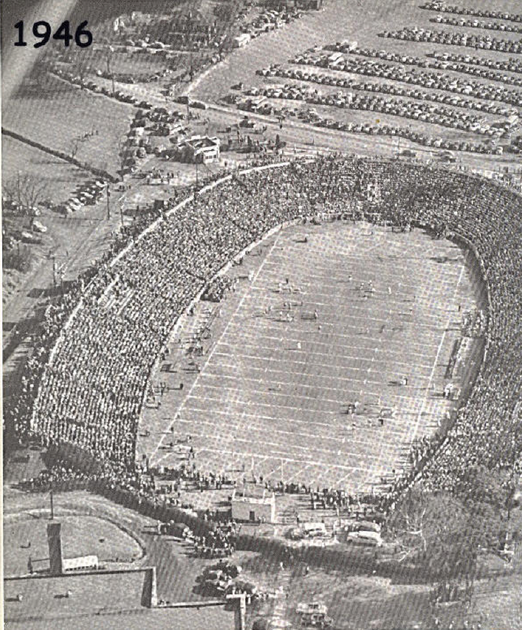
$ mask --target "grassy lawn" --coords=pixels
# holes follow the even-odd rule
[[[119,168],[118,154],[120,140],[128,130],[133,110],[132,106],[70,86],[64,82],[56,80],[45,90],[39,89],[36,85],[22,87],[4,108],[3,121],[4,127],[51,148],[70,153],[75,138],[79,145],[76,158],[94,167],[101,168],[114,172]]]

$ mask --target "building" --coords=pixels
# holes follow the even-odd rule
[[[123,628],[131,630],[245,630],[245,604],[240,598],[189,602],[155,603],[151,601],[150,590],[153,579],[151,568],[105,572],[75,573],[58,577],[43,577],[25,576],[4,580],[4,614],[6,626],[26,630],[87,630],[111,628]]]
[[[241,34],[235,37],[234,37],[233,41],[234,45],[235,48],[239,48],[245,46],[251,39],[251,35],[248,33],[241,33]]]
[[[232,518],[238,521],[263,522],[274,523],[276,519],[276,509],[275,494],[262,487],[247,483],[240,488],[234,489],[231,500],[232,512]]]
[[[182,141],[179,146],[182,160],[191,163],[209,163],[218,161],[220,157],[220,141],[217,137],[213,137],[197,135]]]
[[[161,599],[161,584],[157,583],[156,566],[145,566],[116,569],[112,568],[93,570],[93,565],[99,565],[96,555],[65,559],[62,554],[61,525],[58,521],[48,524],[47,531],[51,569],[4,577],[4,619],[6,626],[15,625],[26,630],[48,630],[51,626],[55,630],[91,630],[95,628],[124,627],[131,630],[246,630],[246,595],[238,593],[212,600],[172,602]],[[118,617],[121,613],[125,615],[124,623],[118,623]],[[171,590],[163,588],[163,597]]]

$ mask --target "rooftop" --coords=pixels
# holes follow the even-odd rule
[[[27,630],[47,630],[52,624],[53,630],[90,630],[94,627],[108,629],[125,627],[130,630],[209,630],[232,630],[234,626],[234,615],[222,606],[192,606],[163,609],[149,609],[142,606],[141,601],[144,573],[138,571],[105,574],[73,575],[65,577],[31,578],[4,581],[4,609],[6,627],[18,627]],[[22,595],[22,601],[17,601],[17,595]]]

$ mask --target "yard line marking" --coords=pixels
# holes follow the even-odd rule
[[[192,392],[198,383],[199,379],[207,365],[208,365],[219,342],[219,338],[216,344],[208,355],[206,360],[196,378],[188,391],[187,395],[177,410],[177,414],[179,415],[190,397]],[[254,275],[252,282],[252,286],[261,272],[267,259],[274,248],[281,233],[280,231],[275,238],[268,253]],[[238,312],[250,290],[250,287],[241,298],[235,310],[234,315]],[[165,433],[151,455],[151,461],[161,446],[165,438]],[[226,333],[232,321],[232,317],[227,323],[223,331],[221,336]],[[168,430],[170,432],[175,422],[175,418],[174,421],[169,425]]]
[[[322,435],[300,432],[299,436],[305,438],[311,438],[317,440],[331,441],[340,442],[348,447],[343,450],[343,455],[348,456],[354,454],[350,447],[361,445],[368,445],[370,441],[357,439],[355,437],[348,442],[345,437],[337,437],[330,435]],[[215,423],[200,418],[190,419],[189,420],[185,414],[185,418],[180,418],[176,421],[183,424],[198,425],[196,426],[208,425],[216,428]],[[269,434],[276,434],[291,435],[295,437],[295,432],[270,427]],[[253,431],[267,433],[267,426],[257,427],[249,423],[248,427],[248,431]],[[339,449],[332,448],[331,450],[324,449],[324,451],[339,456]],[[235,429],[241,428],[239,424],[234,425],[232,421],[226,428],[232,427]],[[217,439],[218,436],[204,433],[209,439],[213,437]],[[237,414],[225,414],[231,416],[237,420]],[[372,428],[379,429],[376,433],[380,433],[382,428],[375,426]],[[379,459],[370,454],[369,457]],[[211,413],[217,413],[213,409]],[[337,428],[342,429],[345,427],[338,427]],[[367,426],[364,431],[368,431]],[[383,440],[383,444],[388,443]],[[250,416],[253,414],[244,414]],[[195,434],[191,433],[192,437]]]
[[[292,322],[280,322],[271,319],[258,323],[262,317],[250,318],[247,319],[256,321],[251,322],[250,328],[253,330],[258,330],[261,328],[273,328],[274,323],[288,324]],[[334,337],[354,341],[354,335],[350,335],[328,331],[324,333]],[[375,341],[378,336],[370,336],[366,333],[356,335],[360,340],[367,341]],[[409,340],[409,346],[418,346],[431,347],[430,343],[420,343]],[[388,344],[398,344],[404,346],[404,340],[394,339],[388,339]],[[318,322],[322,326],[336,326],[336,324],[315,319],[314,323]],[[425,357],[427,354],[420,352],[411,352],[412,355],[421,356]],[[280,341],[280,337],[270,337],[266,335],[260,335],[260,338],[265,337]],[[235,336],[237,336],[237,333],[242,327],[240,323],[234,330]],[[304,336],[310,332],[305,329],[301,332]],[[346,347],[355,348],[362,346],[353,346],[346,343]],[[404,323],[414,325],[416,322],[406,322]],[[356,328],[356,326],[348,326],[348,328]],[[246,318],[244,318],[240,321],[244,322]]]
[[[206,452],[215,453],[222,456],[224,454],[230,454],[238,457],[242,459],[247,459],[252,457],[256,457],[257,454],[251,451],[239,451],[224,449],[217,449],[205,446],[197,453],[198,459],[200,454]],[[278,461],[297,463],[312,466],[317,466],[317,461],[315,460],[298,459],[294,457],[289,457],[282,453],[279,455],[267,456],[268,460],[272,459]],[[366,472],[367,468],[363,467],[331,463],[328,463],[327,466],[333,468],[342,470]],[[165,460],[171,453],[167,453],[157,460],[157,463]]]
[[[290,405],[264,403],[260,402],[253,402],[246,400],[236,400],[234,402],[249,406],[259,406],[272,408],[276,409],[280,408],[297,410],[303,412],[303,407],[298,407]],[[323,409],[307,409],[307,413],[312,411],[323,414],[338,414],[338,411]],[[383,396],[381,392],[380,394],[369,392],[364,392],[364,396],[373,396],[378,399]],[[220,402],[225,402],[220,398],[214,398],[205,394],[204,400],[210,400]],[[191,394],[187,398],[198,400],[202,397]],[[207,388],[218,390],[222,390],[223,388],[208,385]],[[335,401],[331,401],[342,406],[347,404],[345,402]],[[415,402],[416,397],[401,397]],[[317,400],[313,397],[307,397],[311,400]],[[236,390],[229,389],[226,391],[231,391],[235,392]],[[298,401],[304,397],[297,397]]]
[[[341,392],[348,391],[340,387],[332,387],[318,383],[314,385],[304,383],[304,382],[272,380],[243,376],[237,376],[233,374],[228,374],[224,375],[207,371],[205,377],[221,379],[228,379],[241,382],[246,381],[260,384],[267,388],[270,393],[278,394],[272,391],[268,388],[272,385],[279,385],[293,387],[300,387],[317,390],[322,392],[326,391]],[[381,384],[386,383],[386,377],[381,381],[365,379],[350,378],[335,376],[322,376],[315,374],[310,374],[311,377],[318,378],[328,378],[334,381],[359,382],[364,382],[372,384]],[[292,372],[288,370],[262,370],[262,368],[254,368],[264,371],[268,375],[272,373],[281,373],[291,375],[303,376],[298,372]],[[266,393],[266,389],[249,389],[248,392],[261,393]],[[364,371],[357,368],[350,368],[363,375]],[[223,389],[230,389],[230,385],[222,385]],[[236,366],[229,366],[218,364],[222,367],[234,368]],[[283,391],[282,395],[289,395]],[[313,396],[310,398],[317,398],[317,396]],[[306,395],[302,397],[308,398]]]
[[[300,365],[309,365],[310,362],[291,359],[284,357],[270,357],[246,354],[232,351],[233,352],[215,352],[216,356],[228,357],[230,359],[247,359],[250,361],[274,362],[282,364],[290,363]],[[360,370],[360,368],[341,364],[331,363],[332,364],[314,362],[313,365],[317,367],[322,367],[344,369],[348,370],[352,369]],[[422,364],[393,360],[393,366],[402,365],[417,369],[431,369],[431,365]],[[333,358],[349,358],[357,361],[366,362],[371,361],[371,356],[333,355]],[[304,354],[312,358],[316,356],[327,356],[332,357],[332,354],[301,351]],[[387,365],[387,361],[381,361],[380,364]],[[255,366],[248,366],[254,369],[262,369]],[[289,350],[287,352],[301,352],[300,351]],[[237,363],[233,366],[225,366],[228,367],[237,367]],[[253,344],[243,344],[254,347]],[[219,366],[226,365],[220,362]],[[273,369],[269,371],[281,371]]]
[[[428,386],[426,389],[415,425],[411,442],[414,441],[417,433],[420,420],[425,407],[429,392],[432,384],[435,371],[437,367],[438,359],[445,341],[446,335],[446,329],[448,328],[451,317],[451,312],[448,318],[448,323],[440,341],[438,347],[429,379]],[[453,303],[457,294],[459,286],[464,274],[465,268],[463,265],[453,294],[452,303]]]
[[[334,356],[336,360],[343,359],[349,359],[353,361],[368,361],[370,358],[370,352],[368,355],[336,354],[314,351],[301,350],[290,348],[285,350],[285,352],[296,354],[304,354],[311,357],[330,357]],[[291,360],[277,356],[270,356],[241,354],[235,351],[234,345],[227,342],[220,341],[219,347],[228,346],[233,349],[228,352],[216,352],[216,356],[222,356],[231,358],[238,357],[242,357],[246,358],[250,356],[256,360],[277,361],[283,363],[290,361],[298,363],[305,363],[295,360]],[[432,364],[406,362],[397,360],[393,357],[402,355],[398,352],[387,352],[391,355],[390,360],[392,360],[394,365],[405,365],[409,367],[413,366],[422,369],[431,369]],[[241,343],[239,347],[252,348],[265,351],[270,351],[281,350],[279,339],[279,344],[274,347],[268,346],[258,346],[254,344],[246,343]],[[342,368],[346,366],[336,363],[328,364],[326,363],[322,364],[313,362],[320,367],[337,367]],[[308,343],[326,345],[331,347],[331,344],[313,341]],[[385,348],[378,351],[382,357],[386,353]],[[302,341],[301,339],[289,339],[291,343]],[[385,364],[389,361],[383,360],[382,363]],[[374,343],[380,343],[377,339]],[[348,346],[340,346],[344,349]],[[430,355],[422,355],[427,358]]]

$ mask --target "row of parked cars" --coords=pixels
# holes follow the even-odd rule
[[[114,91],[108,86],[99,85],[96,81],[79,75],[68,69],[58,66],[54,66],[51,71],[55,75],[73,84],[98,94],[102,94],[116,99],[122,102],[146,109],[150,109],[152,105],[146,101],[140,99],[132,95],[119,90]]]
[[[367,94],[354,94],[347,91],[325,94],[311,88],[300,85],[286,84],[282,86],[265,87],[262,94],[268,98],[280,98],[304,101],[311,104],[318,105],[334,106],[340,108],[367,111],[374,111],[410,119],[418,120],[445,127],[484,135],[499,136],[503,133],[501,129],[493,129],[484,121],[472,114],[452,109],[439,105],[434,105],[415,101],[394,99]]]
[[[447,61],[461,62],[467,64],[476,65],[493,69],[510,71],[511,72],[522,73],[522,61],[515,58],[510,58],[506,60],[495,59],[486,57],[479,57],[465,54],[441,52],[437,51],[427,55],[434,58]]]
[[[302,16],[302,12],[298,10],[284,10],[270,9],[264,11],[251,22],[241,29],[242,31],[254,38],[266,32],[280,28],[286,24],[298,19]]]
[[[522,14],[513,14],[508,12],[474,8],[464,7],[456,5],[448,5],[442,0],[433,0],[420,6],[423,9],[441,12],[452,13],[463,15],[469,15],[479,17],[498,19],[506,20],[516,22],[522,22]]]
[[[485,22],[474,19],[454,18],[439,15],[429,21],[441,24],[446,24],[454,26],[473,28],[477,28],[509,32],[522,33],[522,27],[513,24],[496,22]]]
[[[353,133],[361,133],[370,135],[398,137],[406,139],[426,147],[451,151],[462,151],[500,156],[503,152],[503,147],[492,143],[476,143],[465,140],[451,140],[443,138],[438,138],[428,134],[414,131],[409,127],[404,127],[380,124],[341,122],[319,114],[314,110],[297,110],[289,108],[282,108],[279,113],[288,117],[294,117],[318,127]]]
[[[423,68],[431,68],[452,71],[475,76],[515,86],[522,86],[522,79],[514,76],[501,73],[497,70],[506,70],[512,72],[522,72],[522,64],[515,59],[511,59],[505,62],[486,63],[496,61],[478,57],[474,65],[470,55],[453,55],[446,53],[432,53],[430,59],[370,48],[353,47],[347,42],[338,42],[333,45],[325,47],[325,50],[332,50],[372,58],[377,58],[402,64],[415,66]],[[304,57],[300,56],[298,64],[303,62]]]
[[[516,111],[491,103],[486,103],[484,107],[475,107],[476,102],[459,96],[435,92],[428,92],[403,86],[391,84],[379,84],[368,82],[358,82],[352,79],[345,79],[326,74],[305,72],[299,69],[287,68],[289,69],[276,68],[270,70],[266,76],[286,78],[361,91],[370,92],[376,92],[410,98],[421,101],[429,101],[469,110],[477,109],[488,113],[508,116]],[[441,114],[445,114],[462,122],[462,128],[472,125],[477,127],[468,130],[491,135],[501,135],[492,130],[489,124],[477,116],[470,113],[456,111],[440,107],[431,106],[433,113],[437,111]],[[273,96],[283,98],[282,88],[275,88]]]
[[[518,54],[522,53],[522,43],[513,40],[494,38],[487,36],[477,36],[464,33],[442,31],[438,31],[416,27],[410,28],[407,27],[397,31],[385,31],[379,34],[380,37],[397,39],[405,41],[421,42],[426,43],[435,43],[441,45],[462,46],[501,52]]]
[[[521,94],[519,90],[509,89],[503,86],[474,81],[465,77],[457,77],[448,73],[429,72],[425,71],[421,72],[391,63],[364,59],[345,58],[340,57],[335,60],[329,55],[309,56],[294,59],[290,62],[306,65],[317,66],[337,71],[369,76],[412,84],[425,88],[434,89],[471,96],[485,100],[501,102],[510,105],[521,106]]]
[[[70,214],[79,210],[88,205],[94,205],[100,201],[104,191],[106,188],[106,182],[100,179],[96,179],[80,185],[80,186],[71,198],[58,207],[58,211],[66,215]]]

